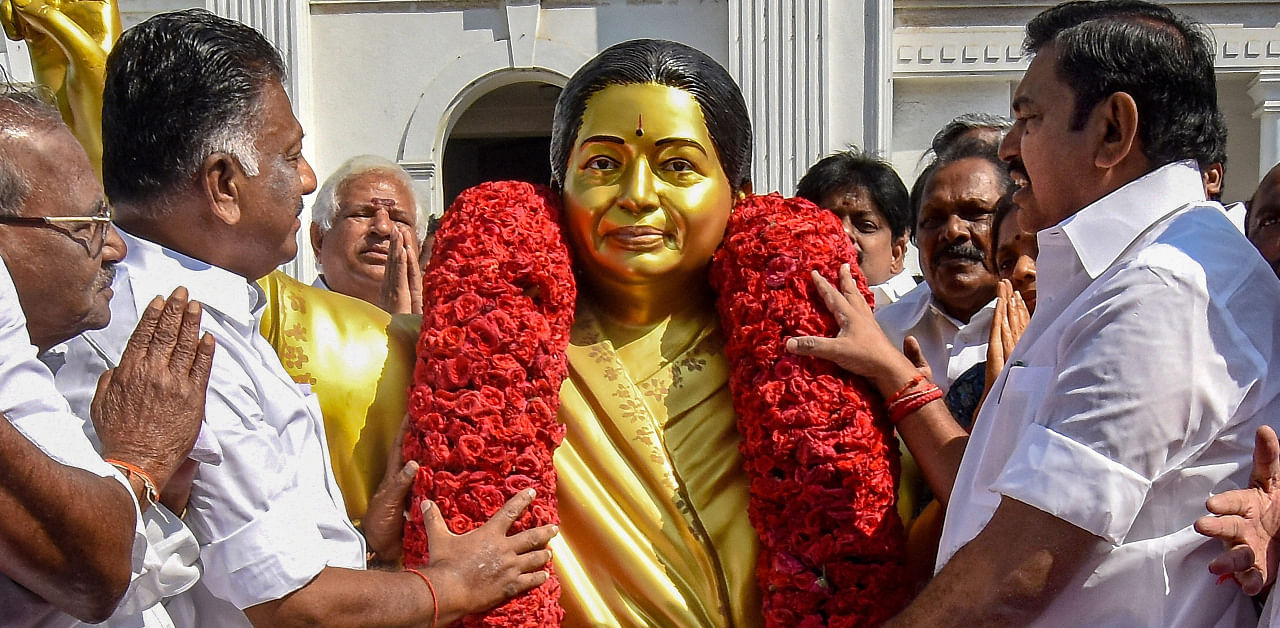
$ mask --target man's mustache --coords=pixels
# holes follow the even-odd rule
[[[937,252],[933,257],[933,261],[936,266],[942,259],[951,258],[969,259],[973,261],[981,263],[985,262],[986,256],[985,252],[971,243],[966,241],[949,245]]]

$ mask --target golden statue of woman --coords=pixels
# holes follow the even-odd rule
[[[568,430],[555,456],[561,534],[552,543],[568,626],[748,627],[764,623],[755,575],[758,539],[746,516],[749,492],[728,382],[729,369],[708,276],[709,263],[722,238],[732,205],[750,190],[751,125],[739,89],[721,65],[690,47],[665,41],[639,40],[611,46],[578,71],[566,86],[556,107],[552,143],[553,181],[563,192],[567,230],[579,277],[579,304],[568,353],[570,373],[561,390],[560,418]]]
[[[63,117],[88,154],[95,169],[101,177],[101,115],[106,57],[122,30],[119,10],[114,0],[0,0],[0,20],[9,39],[27,41],[36,82],[53,90]]]

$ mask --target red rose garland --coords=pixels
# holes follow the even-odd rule
[[[729,221],[726,236],[712,263],[711,283],[719,295],[717,305],[727,337],[726,353],[732,368],[730,384],[743,441],[741,446],[751,483],[749,517],[762,542],[756,576],[763,592],[766,623],[771,627],[862,626],[880,624],[909,602],[909,587],[904,567],[904,530],[895,508],[898,449],[880,397],[862,380],[825,361],[791,355],[782,348],[786,338],[799,335],[833,336],[839,329],[812,284],[810,270],[815,269],[834,282],[839,264],[857,259],[855,249],[832,214],[802,200],[774,196],[749,198],[739,203]],[[859,289],[870,304],[872,297],[854,263]]]
[[[733,372],[730,379],[751,487],[749,516],[762,542],[756,575],[764,594],[763,612],[769,626],[849,626],[881,623],[906,604],[908,593],[902,562],[903,530],[894,508],[897,450],[879,398],[862,382],[828,363],[786,355],[781,346],[788,335],[832,335],[837,328],[813,289],[807,270],[815,267],[832,279],[839,264],[857,255],[833,216],[806,202],[773,196],[750,198],[737,206],[711,272]],[[559,200],[549,189],[517,182],[489,183],[464,192],[445,215],[426,280],[423,329],[409,405],[412,422],[404,453],[424,465],[415,483],[413,515],[405,534],[406,564],[426,562],[426,541],[417,507],[422,498],[434,498],[455,534],[477,528],[518,490],[536,486],[540,495],[515,529],[557,522],[553,454],[564,433],[556,418],[559,388],[568,370],[565,354],[576,294],[570,256],[559,226]],[[483,617],[466,618],[469,626],[558,626],[563,616],[555,579]],[[856,274],[865,299],[871,299],[860,273]]]
[[[482,525],[515,493],[533,486],[539,492],[534,502],[513,527],[512,532],[558,522],[553,454],[563,437],[564,427],[558,423],[559,389],[567,373],[566,350],[576,297],[570,254],[561,233],[558,196],[547,188],[516,181],[481,184],[461,194],[442,219],[431,264],[425,275],[423,328],[417,348],[417,362],[408,404],[412,423],[404,444],[405,456],[422,464],[414,486],[411,513],[404,540],[406,565],[423,564],[427,559],[427,545],[418,505],[424,497],[435,501],[453,533],[462,534]],[[466,626],[558,626],[564,613],[559,604],[559,583],[554,579],[484,615],[465,618]]]

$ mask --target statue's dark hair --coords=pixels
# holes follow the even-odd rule
[[[835,153],[816,162],[799,181],[795,195],[819,205],[828,195],[858,188],[864,188],[887,222],[894,238],[902,237],[906,233],[914,219],[907,189],[891,164],[874,154],[855,149]]]
[[[553,187],[562,188],[570,157],[590,97],[606,87],[616,85],[655,83],[683,90],[691,94],[700,106],[710,136],[720,157],[721,164],[734,190],[740,190],[751,181],[752,132],[748,111],[740,89],[725,69],[711,57],[686,45],[665,40],[637,39],[610,46],[580,68],[566,84],[556,104],[553,121],[550,156]]]
[[[1139,0],[1076,1],[1061,4],[1037,15],[1026,25],[1025,53],[1035,54],[1050,44],[1056,53],[1056,74],[1075,94],[1072,129],[1081,129],[1095,106],[1114,93],[1128,93],[1137,104],[1141,148],[1153,167],[1193,158],[1202,166],[1217,160],[1217,156],[1225,155],[1226,125],[1218,106],[1214,68],[1214,45],[1205,27],[1162,6]]]
[[[287,72],[279,53],[260,33],[247,25],[217,16],[200,8],[157,15],[125,31],[111,51],[107,63],[102,115],[104,188],[114,203],[133,203],[154,199],[191,178],[208,155],[221,151],[234,155],[251,176],[257,171],[254,141],[263,90],[273,82],[283,82]]]

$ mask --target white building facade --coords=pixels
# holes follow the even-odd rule
[[[307,133],[307,153],[321,179],[348,157],[368,152],[397,160],[414,176],[426,212],[439,215],[460,187],[491,176],[527,176],[545,168],[552,107],[559,88],[582,63],[610,44],[638,37],[668,38],[697,47],[725,65],[743,88],[753,120],[756,146],[753,176],[756,190],[790,193],[809,164],[829,153],[855,144],[889,156],[909,185],[916,176],[919,158],[940,126],[959,113],[979,111],[1008,115],[1010,95],[1027,64],[1021,56],[1022,27],[1029,18],[1053,3],[982,0],[205,0],[208,10],[254,25],[281,49],[290,67],[289,90]],[[1247,199],[1262,174],[1280,159],[1280,4],[1272,0],[1163,0],[1166,4],[1211,26],[1216,40],[1220,99],[1230,130],[1224,200]],[[126,27],[156,12],[193,6],[192,0],[120,0]],[[22,44],[8,41],[4,62],[18,80],[30,76]],[[315,271],[309,247],[304,242],[290,272],[305,279]]]

